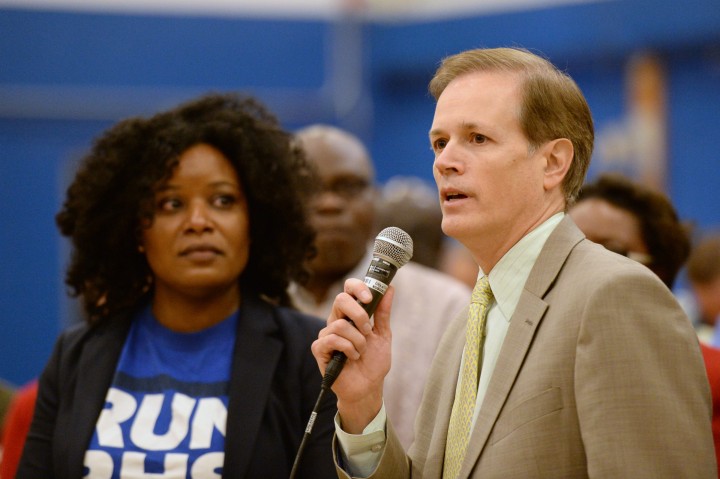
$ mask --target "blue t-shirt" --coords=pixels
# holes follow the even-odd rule
[[[124,346],[112,384],[107,394],[105,406],[99,416],[84,462],[86,478],[99,479],[162,478],[166,479],[221,478],[224,459],[224,447],[228,397],[228,388],[238,315],[234,314],[218,324],[197,333],[177,333],[159,324],[148,308],[133,322]]]

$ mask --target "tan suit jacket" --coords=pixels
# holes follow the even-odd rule
[[[512,320],[472,434],[460,477],[517,479],[544,478],[717,478],[712,436],[710,391],[697,339],[690,323],[668,289],[647,268],[588,241],[569,218],[564,219],[548,239],[526,283]],[[416,439],[406,457],[388,421],[386,447],[372,479],[440,479],[449,420],[464,343],[465,311],[449,325],[433,364],[415,426]],[[348,476],[338,468],[339,477]]]

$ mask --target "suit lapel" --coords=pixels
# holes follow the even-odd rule
[[[524,291],[514,314],[500,353],[474,428],[472,432],[465,461],[459,477],[469,477],[472,468],[476,462],[485,446],[490,433],[503,407],[521,367],[530,346],[536,330],[542,319],[547,307],[546,303]]]
[[[543,298],[554,282],[569,254],[576,244],[584,237],[567,215],[556,228],[546,242],[529,276],[511,321],[507,334],[500,351],[499,356],[474,428],[472,432],[465,460],[459,477],[469,477],[472,469],[478,461],[483,449],[508,397],[535,335],[548,307]]]
[[[468,308],[466,307],[448,326],[438,347],[426,385],[420,410],[417,415],[415,429],[418,434],[408,454],[412,459],[413,475],[426,479],[440,479],[442,474],[444,455],[450,417],[456,389],[466,334]],[[431,431],[427,436],[420,436],[425,431]]]
[[[272,307],[259,299],[245,294],[238,323],[238,329],[231,374],[226,434],[225,461],[223,472],[223,477],[244,477],[253,454],[255,441],[262,422],[265,408],[283,346],[278,334],[278,326],[273,315]]]
[[[131,322],[128,317],[118,317],[89,330],[87,334],[96,336],[93,340],[87,341],[76,369],[77,375],[71,407],[72,411],[68,417],[72,417],[74,434],[68,438],[69,444],[67,461],[68,467],[75,467],[69,473],[69,477],[83,477],[84,456],[91,439],[99,415],[104,406],[107,393],[111,385],[120,355],[130,328]]]

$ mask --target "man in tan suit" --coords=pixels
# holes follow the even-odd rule
[[[338,399],[336,453],[339,477],[452,479],[457,478],[717,478],[710,423],[711,413],[709,389],[697,340],[688,319],[664,284],[644,266],[588,241],[564,212],[574,200],[586,174],[593,144],[593,125],[588,105],[574,82],[548,62],[522,49],[469,50],[444,60],[429,87],[437,102],[429,139],[435,155],[433,170],[443,211],[443,231],[468,247],[480,268],[478,284],[488,284],[491,290],[486,314],[464,313],[452,320],[436,354],[415,425],[415,441],[406,456],[384,411],[382,384],[390,365],[392,287],[370,321],[355,299],[368,303],[371,294],[361,280],[348,280],[312,350],[323,372],[334,349],[343,351],[349,358],[333,387]],[[471,319],[481,315],[479,352],[470,346]],[[477,361],[475,378],[467,367]],[[454,421],[469,409],[466,421]]]

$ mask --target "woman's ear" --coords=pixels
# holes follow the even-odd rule
[[[571,141],[565,138],[560,138],[549,142],[544,146],[546,159],[546,163],[544,175],[544,187],[546,191],[553,189],[561,185],[568,171],[574,156],[574,148]]]

